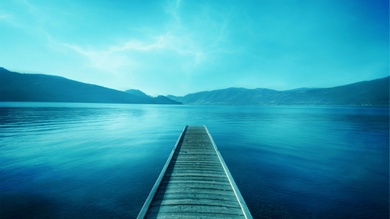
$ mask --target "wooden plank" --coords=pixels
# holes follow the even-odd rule
[[[179,138],[138,216],[138,218],[245,218],[252,218],[250,213],[231,175],[210,134],[205,126],[186,126]]]

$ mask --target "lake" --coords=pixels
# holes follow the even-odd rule
[[[330,106],[215,106],[135,105],[56,103],[13,103],[1,102],[0,107],[0,170],[1,218],[135,218],[149,193],[178,137],[185,125],[206,125],[232,174],[254,218],[389,218],[389,108]]]

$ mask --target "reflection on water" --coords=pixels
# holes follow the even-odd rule
[[[384,108],[283,106],[276,107],[192,106],[122,105],[108,104],[23,103],[22,103],[0,103],[0,172],[1,218],[132,218],[136,216],[184,126],[188,124],[203,124],[207,125],[247,203],[254,217],[287,218],[388,218],[389,194],[389,110]]]

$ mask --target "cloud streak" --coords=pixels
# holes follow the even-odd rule
[[[166,56],[168,52],[174,55],[187,57],[194,67],[202,62],[204,57],[202,50],[196,47],[192,40],[188,38],[174,35],[168,32],[163,35],[151,37],[149,40],[137,40],[131,39],[120,44],[112,45],[107,46],[101,49],[91,48],[87,48],[79,45],[68,43],[56,43],[59,45],[69,49],[86,58],[91,66],[98,69],[106,71],[115,71],[129,67],[128,62],[133,64],[129,66],[143,65],[147,64],[149,60],[143,60],[137,57],[137,55],[144,54],[149,54],[157,56]],[[163,53],[159,54],[157,53],[161,50]]]
[[[4,21],[9,22],[11,19],[11,15],[6,13],[0,13],[0,21]]]
[[[173,0],[175,1],[168,2],[166,7],[165,8],[166,12],[172,16],[174,18],[175,22],[180,23],[181,21],[181,17],[179,16],[179,12],[181,5],[182,1],[180,0]]]

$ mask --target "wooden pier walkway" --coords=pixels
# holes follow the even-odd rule
[[[252,218],[250,213],[231,175],[210,134],[205,126],[187,126],[183,131],[169,157],[162,171],[144,204],[137,218]]]

